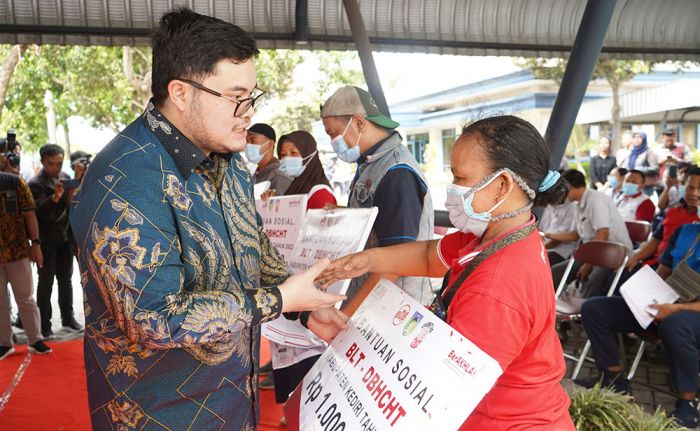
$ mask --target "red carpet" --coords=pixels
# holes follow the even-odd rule
[[[88,413],[86,382],[83,360],[83,340],[74,340],[54,343],[49,343],[53,350],[52,354],[41,356],[33,355],[24,375],[15,389],[0,416],[0,430],[25,431],[83,431],[90,430],[90,421]],[[261,418],[260,431],[286,430],[279,426],[282,415],[282,406],[275,404],[273,390],[260,391],[261,403]],[[26,346],[18,346],[17,352],[0,362],[0,398],[11,383],[15,374],[26,356]],[[270,359],[269,343],[263,339],[261,351],[261,362],[265,364]]]

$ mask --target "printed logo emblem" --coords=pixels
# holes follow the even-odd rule
[[[410,333],[414,331],[423,318],[423,315],[417,311],[413,313],[413,315],[404,326],[402,334],[405,336],[409,335]]]
[[[404,322],[404,321],[408,315],[410,313],[411,309],[410,305],[406,304],[404,306],[395,313],[393,320],[393,326],[397,326]]]
[[[411,343],[410,346],[411,348],[416,349],[420,345],[427,335],[431,333],[434,329],[434,322],[427,322],[422,325],[420,330],[418,334]]]

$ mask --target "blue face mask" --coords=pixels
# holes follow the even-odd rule
[[[264,156],[261,152],[262,145],[247,144],[245,150],[246,158],[252,163],[256,164],[260,162]]]
[[[619,184],[619,180],[616,177],[612,176],[608,178],[608,181],[610,185],[614,190],[615,187],[616,189]]]
[[[477,237],[481,238],[487,228],[490,221],[492,220],[491,213],[501,205],[506,199],[500,201],[487,211],[482,213],[476,213],[472,207],[472,203],[475,193],[489,185],[502,171],[498,171],[491,176],[483,185],[476,189],[469,187],[452,184],[447,184],[447,196],[445,206],[448,211],[450,220],[456,228],[465,233],[469,233],[473,234]]]
[[[353,120],[351,119],[342,134],[337,136],[331,140],[331,145],[338,156],[342,160],[348,163],[352,163],[357,161],[360,156],[359,140],[362,132],[359,133],[355,146],[350,149],[344,139],[344,136]]]
[[[305,158],[299,157],[288,156],[281,159],[280,164],[279,170],[288,175],[295,178],[301,175],[304,171],[306,166],[305,166],[304,162],[312,158],[318,152],[314,152]]]
[[[624,183],[622,187],[622,191],[625,195],[632,196],[633,196],[639,193],[639,187],[637,184],[629,183]]]
[[[684,199],[685,199],[686,186],[683,184],[684,185],[679,185],[678,188],[679,198]]]

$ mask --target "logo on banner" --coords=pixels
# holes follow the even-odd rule
[[[416,349],[420,345],[427,335],[433,332],[435,326],[433,322],[427,322],[422,325],[418,335],[413,340],[410,345],[411,348]]]
[[[417,311],[413,313],[413,315],[408,321],[405,325],[402,332],[403,336],[406,336],[413,332],[421,321],[422,321],[423,317],[423,315]]]
[[[411,309],[410,305],[406,304],[403,307],[396,312],[393,318],[393,326],[397,326],[404,322],[404,321],[408,315],[410,313]]]

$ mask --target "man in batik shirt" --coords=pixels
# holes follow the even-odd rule
[[[317,327],[344,325],[343,315],[328,306],[343,298],[318,291],[312,281],[327,261],[289,279],[284,262],[264,234],[254,204],[252,179],[238,151],[245,149],[246,132],[258,96],[252,57],[258,53],[253,38],[237,26],[181,8],[164,16],[153,38],[153,97],[142,117],[130,124],[94,159],[73,202],[70,217],[79,250],[79,260],[85,296],[85,360],[92,425],[95,430],[255,430],[259,418],[257,388],[260,324],[284,313],[313,309]]]

